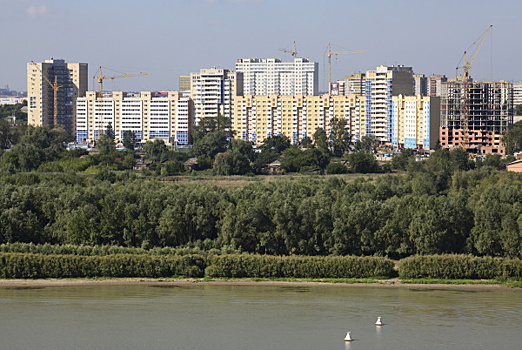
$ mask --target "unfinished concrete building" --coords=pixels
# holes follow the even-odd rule
[[[505,149],[502,140],[502,135],[513,122],[513,88],[511,83],[505,82],[487,82],[454,81],[442,83],[440,144],[444,148],[462,147],[475,154],[505,154]]]

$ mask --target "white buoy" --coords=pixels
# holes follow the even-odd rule
[[[375,324],[377,326],[382,326],[383,324],[382,320],[381,322],[381,317],[378,317],[378,318]]]
[[[345,335],[344,341],[353,341],[353,337],[352,339],[351,334],[350,332],[347,332],[346,337]]]

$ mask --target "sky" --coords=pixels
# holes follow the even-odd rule
[[[522,81],[522,70],[519,64],[522,54],[522,1],[518,0],[429,0],[147,0],[0,0],[0,88],[26,91],[26,66],[29,61],[41,62],[49,58],[63,59],[71,63],[89,63],[89,77],[95,76],[98,67],[102,66],[106,75],[145,72],[147,76],[116,79],[104,83],[105,90],[144,91],[178,90],[178,76],[213,67],[233,69],[238,58],[280,58],[291,61],[291,55],[278,49],[291,49],[295,40],[299,57],[305,57],[319,64],[321,91],[326,89],[326,50],[329,42],[333,51],[367,50],[366,53],[332,56],[332,77],[335,81],[353,73],[374,69],[380,65],[399,65],[412,66],[416,74],[443,74],[453,78],[465,50],[471,56],[486,29],[492,24],[493,28],[473,64],[471,75],[477,81]],[[91,79],[89,89],[94,87]]]

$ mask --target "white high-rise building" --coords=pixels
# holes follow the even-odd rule
[[[312,62],[305,58],[296,58],[291,62],[284,62],[280,59],[274,58],[243,58],[236,61],[236,71],[243,74],[243,91],[244,95],[264,96],[275,95],[283,96],[306,95],[318,95],[318,63]]]
[[[242,73],[235,72],[225,69],[211,68],[213,69],[203,69],[198,73],[193,73],[190,75],[191,79],[190,85],[191,91],[190,96],[194,103],[194,120],[197,125],[202,118],[209,117],[216,117],[220,115],[225,117],[232,118],[234,98],[242,95]]]
[[[512,83],[513,91],[513,105],[515,106],[522,105],[522,82],[514,82]]]
[[[192,126],[192,104],[190,98],[184,97],[178,92],[148,92],[134,93],[115,92],[98,97],[95,91],[88,91],[86,97],[77,99],[76,141],[80,143],[91,143],[99,139],[106,130],[110,124],[114,130],[116,143],[122,141],[125,132],[134,132],[137,142],[144,142],[155,139],[159,139],[179,145],[188,145]]]
[[[380,66],[374,70],[366,71],[364,94],[366,101],[366,129],[362,135],[374,135],[382,144],[391,144],[392,138],[392,123],[391,119],[392,111],[392,96],[396,96],[400,94],[407,96],[413,95],[414,89],[413,71],[411,67],[407,67],[401,65],[392,67]]]
[[[62,59],[50,59],[40,63],[32,62],[27,64],[28,120],[28,124],[35,126],[64,127],[71,139],[73,139],[75,122],[75,109],[76,99],[85,95],[88,88],[88,63],[67,63]],[[52,85],[57,87],[56,96]],[[57,114],[55,117],[55,110]]]

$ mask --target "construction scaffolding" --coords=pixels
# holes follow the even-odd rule
[[[442,83],[441,112],[441,146],[448,148],[455,147],[463,147],[471,153],[489,153],[480,150],[485,147],[502,148],[501,136],[513,122],[513,88],[510,82],[474,82],[469,81],[454,81]],[[499,151],[492,153],[504,153]]]

